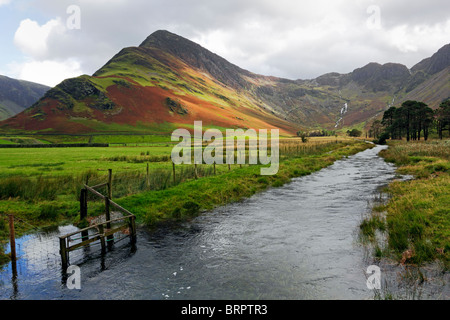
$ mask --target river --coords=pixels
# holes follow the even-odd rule
[[[18,247],[17,275],[13,275],[10,264],[0,272],[0,299],[168,299],[289,299],[372,299],[375,293],[366,286],[367,267],[374,263],[367,249],[358,239],[359,224],[369,211],[377,190],[395,177],[395,167],[376,155],[385,146],[377,146],[336,162],[323,170],[301,178],[296,178],[282,187],[269,189],[243,201],[219,208],[184,223],[162,227],[152,231],[142,227],[138,231],[136,248],[123,240],[104,256],[94,247],[71,256],[71,263],[80,267],[81,279],[81,290],[67,288],[60,265],[57,236],[75,230],[73,226],[61,227],[17,239]]]

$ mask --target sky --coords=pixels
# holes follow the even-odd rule
[[[335,0],[331,1],[317,0],[145,0],[0,0],[0,74],[15,78],[53,86],[66,79],[85,74],[92,75],[124,47],[137,46],[156,30],[167,30],[194,41],[240,67],[255,73],[292,79],[311,79],[330,72],[348,73],[371,62],[386,63],[391,62],[405,64],[408,68],[433,54],[444,45],[450,43],[450,1],[446,0]]]

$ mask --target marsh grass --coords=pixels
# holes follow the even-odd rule
[[[405,174],[411,174],[416,178],[408,181],[395,181],[390,184],[387,190],[390,197],[389,201],[383,208],[385,212],[385,224],[380,224],[377,217],[379,213],[373,210],[373,215],[364,220],[360,226],[361,232],[369,237],[373,237],[375,229],[385,229],[387,238],[387,247],[383,249],[383,253],[392,256],[403,263],[415,264],[419,266],[437,259],[443,262],[444,271],[449,269],[450,255],[450,180],[449,176],[450,141],[408,142],[397,142],[390,143],[390,148],[380,153],[385,159],[394,163],[399,166],[398,171]]]
[[[51,200],[55,200],[61,184],[60,179],[48,179],[41,176],[36,178],[31,178],[16,176],[3,179],[0,185],[0,200],[6,200],[10,198],[20,198],[27,201]]]

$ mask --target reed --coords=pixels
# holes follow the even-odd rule
[[[387,246],[383,251],[404,263],[412,263],[421,265],[436,259],[443,262],[444,269],[448,270],[450,266],[450,182],[449,174],[450,164],[450,140],[440,141],[415,142],[390,142],[390,148],[380,153],[385,159],[394,163],[398,166],[398,172],[405,174],[411,174],[416,178],[409,181],[393,181],[386,190],[390,196],[389,201],[383,206],[385,215],[385,222],[381,227],[386,229]],[[374,210],[373,215],[362,222],[361,230],[370,236],[373,232],[367,227],[374,223],[375,215],[380,214]],[[378,223],[375,228],[380,228]]]

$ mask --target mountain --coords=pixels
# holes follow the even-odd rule
[[[433,75],[447,68],[450,64],[450,44],[447,44],[436,52],[432,57],[423,60],[411,68],[412,73],[422,72],[426,74]]]
[[[41,98],[50,88],[50,87],[35,83],[26,81],[13,79],[5,76],[0,76],[0,120],[6,119],[15,115],[29,107]]]
[[[420,62],[410,70],[401,64],[391,63],[384,64],[370,63],[347,74],[329,73],[310,80],[292,80],[256,74],[243,69],[189,40],[169,32],[160,30],[152,34],[137,47],[124,48],[90,77],[86,75],[64,81],[49,91],[37,102],[25,111],[0,123],[2,131],[42,131],[58,133],[126,132],[170,133],[177,127],[192,129],[193,121],[202,120],[204,127],[235,128],[279,128],[284,135],[291,135],[301,129],[344,129],[350,127],[363,127],[389,107],[411,98],[424,101],[434,108],[449,95],[449,45],[444,47],[431,57]]]
[[[0,124],[1,129],[9,131],[40,131],[66,133],[107,132],[130,132],[171,133],[175,128],[182,127],[191,128],[195,120],[202,120],[204,127],[237,128],[280,128],[283,134],[292,134],[298,126],[277,116],[273,110],[260,106],[258,100],[250,91],[251,81],[265,81],[266,77],[259,77],[234,65],[196,44],[166,31],[158,31],[151,35],[138,47],[124,48],[92,76],[85,75],[64,81],[46,93],[44,97],[24,112]]]

